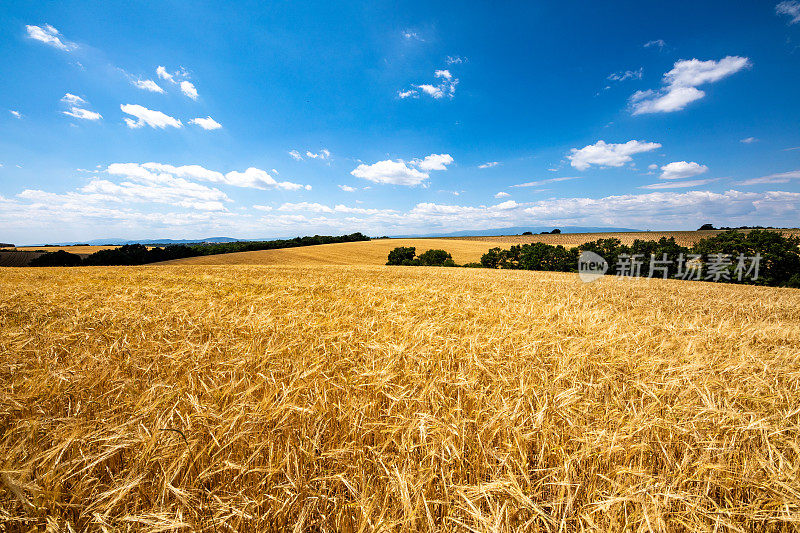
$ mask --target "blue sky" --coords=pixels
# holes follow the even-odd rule
[[[368,5],[324,2],[152,2],[145,5],[117,2],[4,2],[0,14],[0,240],[21,243],[107,238],[195,238],[221,235],[251,238],[362,231],[371,235],[421,233],[528,225],[580,225],[692,230],[704,223],[797,226],[800,208],[800,1],[768,2],[537,2],[525,6],[453,2],[373,2]]]

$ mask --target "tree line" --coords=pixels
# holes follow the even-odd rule
[[[79,255],[60,250],[55,252],[48,252],[31,261],[30,266],[48,267],[53,266],[106,266],[139,265],[184,258],[247,251],[255,251],[370,240],[371,239],[358,231],[352,234],[339,236],[322,236],[318,235],[266,241],[241,241],[221,243],[206,243],[186,245],[171,245],[149,248],[140,244],[129,244],[113,249],[100,250],[83,258]]]
[[[594,252],[603,258],[609,266],[608,274],[614,274],[613,267],[618,266],[628,269],[628,273],[648,277],[691,279],[720,281],[800,288],[800,238],[774,231],[756,230],[745,232],[729,230],[712,237],[706,238],[689,247],[678,244],[673,237],[650,240],[637,239],[630,245],[626,245],[616,238],[599,239],[571,248],[539,242],[512,246],[508,249],[492,248],[481,257],[480,263],[469,263],[461,266],[500,269],[531,270],[562,272],[577,272],[581,252]],[[457,266],[445,250],[430,250],[416,257],[414,247],[398,247],[389,253],[387,265],[434,266]],[[747,258],[745,277],[740,271],[742,258]],[[713,271],[713,278],[703,273],[703,267]],[[431,264],[431,258],[438,258],[435,264]]]

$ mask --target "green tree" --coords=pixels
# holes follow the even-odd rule
[[[425,252],[418,257],[419,264],[423,266],[455,266],[450,253],[440,249],[432,249]]]
[[[397,247],[388,253],[388,259],[386,265],[403,265],[405,261],[412,262],[416,252],[416,247]]]

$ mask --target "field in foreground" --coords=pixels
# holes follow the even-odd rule
[[[324,266],[226,267],[153,266],[133,268],[3,269],[0,280],[0,523],[10,530],[71,526],[74,530],[277,531],[514,531],[649,530],[658,531],[797,530],[800,516],[800,291],[679,281],[607,279],[585,286],[574,275],[490,270]]]

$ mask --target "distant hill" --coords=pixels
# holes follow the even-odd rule
[[[484,236],[518,235],[528,231],[537,234],[545,231],[549,232],[556,228],[556,226],[535,226],[535,227],[520,226],[482,230],[468,230],[445,233],[429,234],[419,234],[397,235],[391,237],[396,238],[450,237]],[[607,233],[630,232],[642,232],[643,230],[626,228],[602,227],[557,226],[563,233]]]

